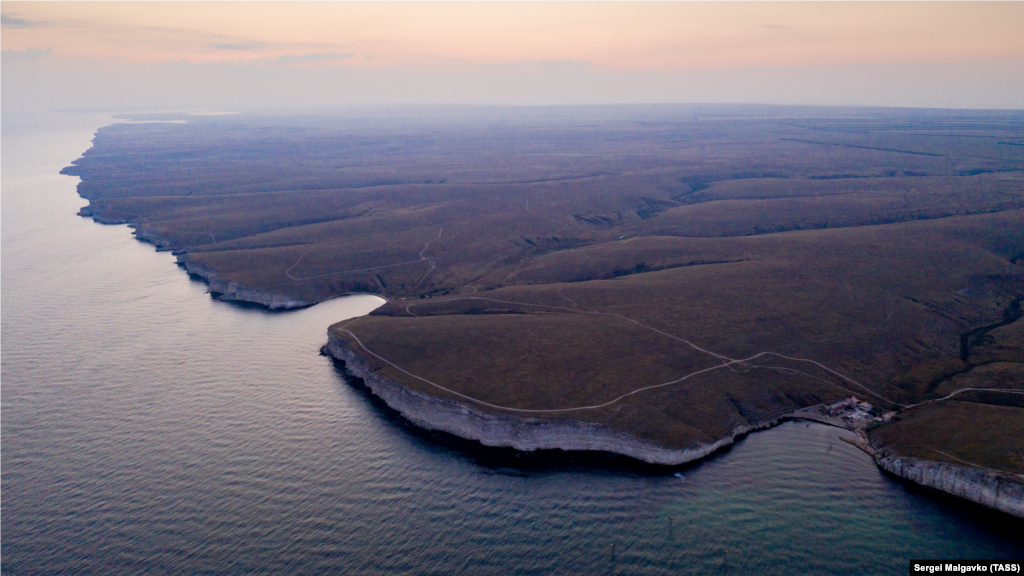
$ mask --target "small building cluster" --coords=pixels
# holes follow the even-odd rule
[[[873,409],[872,405],[859,399],[852,397],[827,406],[826,409],[829,416],[839,417],[850,422],[855,422],[867,420],[879,416]]]

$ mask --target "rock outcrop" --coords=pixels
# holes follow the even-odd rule
[[[875,462],[883,470],[914,483],[932,488],[1024,519],[1024,485],[1004,475],[990,471],[959,466],[942,462],[930,461],[888,454],[884,449],[875,454]]]
[[[553,419],[525,417],[485,412],[467,403],[428,395],[377,374],[345,341],[329,330],[329,340],[325,351],[344,364],[349,375],[360,379],[378,397],[413,423],[425,429],[442,431],[489,446],[510,447],[525,451],[552,449],[611,452],[653,464],[676,465],[704,458],[720,449],[733,444],[737,438],[751,431],[776,425],[781,418],[735,429],[731,435],[712,443],[685,449],[671,449],[658,446],[625,433],[613,430],[599,424],[566,418]]]
[[[311,306],[316,303],[298,299],[283,295],[270,293],[265,291],[243,285],[235,281],[222,278],[216,270],[205,264],[191,259],[187,253],[176,255],[177,262],[191,274],[200,277],[209,284],[210,292],[217,294],[217,299],[225,301],[235,301],[259,304],[273,310],[293,309]]]
[[[284,295],[274,294],[222,278],[217,271],[207,265],[190,259],[186,251],[180,249],[170,240],[148,229],[139,221],[126,218],[116,218],[97,214],[91,204],[79,210],[79,216],[91,218],[98,223],[110,225],[126,224],[132,228],[137,239],[154,245],[158,251],[176,251],[177,262],[191,274],[200,278],[209,284],[211,293],[219,300],[251,303],[261,305],[273,310],[281,310],[307,307],[317,303],[294,298]]]
[[[162,236],[143,226],[138,225],[130,222],[129,227],[133,229],[135,236],[138,240],[152,244],[157,248],[157,251],[170,251],[176,248],[172,241]]]
[[[354,352],[347,342],[330,331],[325,352],[344,364],[347,374],[360,380],[378,397],[413,423],[428,430],[438,430],[490,446],[510,447],[526,451],[545,449],[603,451],[622,455],[653,464],[676,465],[700,459],[734,443],[736,439],[752,431],[771,427],[781,421],[792,418],[803,419],[800,411],[748,426],[736,428],[731,435],[712,443],[685,449],[664,448],[596,423],[563,418],[557,419],[535,418],[485,412],[468,403],[425,394],[377,374],[360,355]],[[871,454],[880,468],[896,476],[1024,519],[1024,485],[1001,474],[943,463],[891,455],[885,448],[875,451],[864,440],[849,441]]]

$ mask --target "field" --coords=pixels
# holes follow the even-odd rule
[[[353,291],[375,292],[391,300],[371,315],[333,328],[387,376],[429,394],[474,398],[481,409],[596,421],[669,447],[687,447],[797,407],[856,396],[887,411],[945,396],[962,387],[1024,389],[1024,343],[1020,318],[1024,278],[1024,113],[929,110],[696,106],[613,107],[378,111],[288,118],[247,116],[192,119],[187,123],[120,124],[100,129],[93,147],[65,171],[83,177],[78,190],[100,221],[130,222],[159,243],[248,287],[314,301]],[[1024,464],[1013,456],[1023,441],[1024,407],[1016,394],[972,392],[902,412],[898,420],[871,431],[872,438],[923,458],[942,459],[936,454],[1014,473]]]

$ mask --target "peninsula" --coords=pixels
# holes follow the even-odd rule
[[[369,316],[331,326],[327,350],[378,395],[415,423],[494,445],[613,451],[650,462],[674,464],[705,456],[750,430],[855,396],[871,405],[871,416],[855,427],[883,470],[1021,516],[1024,448],[1024,120],[1022,112],[741,106],[631,106],[391,110],[302,117],[136,115],[137,120],[188,120],[184,123],[113,124],[98,131],[93,147],[63,172],[80,176],[79,193],[90,201],[81,213],[103,223],[128,223],[139,238],[176,253],[180,265],[208,282],[215,296],[279,309],[306,306],[346,293],[371,292],[390,300]]]

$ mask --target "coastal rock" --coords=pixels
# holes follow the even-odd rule
[[[95,209],[94,204],[90,204],[80,208],[78,214],[80,217],[92,218],[95,222],[106,225],[118,225],[127,224],[133,231],[135,237],[141,241],[155,245],[158,251],[170,250],[174,248],[170,240],[146,228],[141,220],[124,217],[118,217],[107,214],[98,213]]]
[[[157,251],[168,251],[177,248],[170,240],[148,229],[143,225],[135,223],[129,223],[129,227],[134,230],[134,235],[138,240],[152,244],[157,247]]]
[[[88,217],[101,224],[113,225],[128,224],[137,239],[154,245],[158,251],[171,251],[177,258],[178,264],[184,267],[188,272],[201,278],[209,284],[211,293],[216,294],[218,300],[244,302],[262,305],[273,310],[281,310],[307,307],[317,303],[298,299],[283,295],[271,293],[244,285],[234,281],[224,279],[212,268],[205,264],[193,261],[189,258],[185,248],[176,245],[170,240],[145,227],[141,221],[124,218],[115,218],[98,214],[91,204],[79,209],[79,216]]]
[[[235,301],[259,304],[273,310],[293,309],[310,306],[315,303],[302,300],[283,295],[269,293],[265,291],[246,286],[232,280],[223,279],[214,269],[203,263],[192,260],[186,252],[176,256],[177,262],[185,268],[188,272],[201,278],[209,284],[210,292],[217,294],[217,299],[225,301]]]
[[[92,218],[95,222],[106,225],[113,225],[130,224],[130,220],[125,218],[117,218],[96,214],[92,210],[91,205],[80,209],[79,214],[80,216]]]
[[[753,425],[736,428],[731,435],[712,443],[685,449],[669,449],[655,445],[625,433],[613,430],[599,424],[566,418],[546,419],[497,414],[480,410],[467,403],[428,395],[377,374],[345,341],[330,331],[326,351],[334,358],[343,362],[349,375],[361,379],[374,394],[413,423],[428,430],[439,430],[466,439],[478,441],[485,446],[510,447],[525,451],[552,449],[611,452],[653,464],[676,465],[704,458],[720,449],[733,444],[737,438],[753,430],[773,426],[779,419]]]
[[[876,454],[875,462],[883,470],[917,484],[929,487],[1024,519],[1024,485],[1005,476],[989,471],[958,466],[942,462],[929,461],[908,457],[885,455],[884,451]]]

